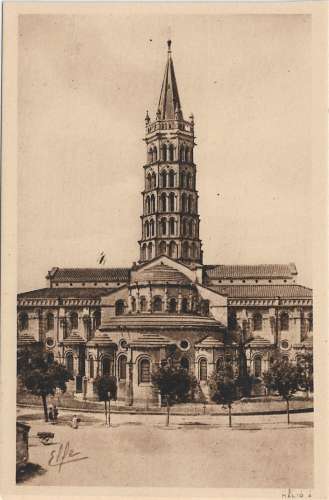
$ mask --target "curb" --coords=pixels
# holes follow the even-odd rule
[[[120,410],[112,408],[110,413],[117,414],[140,415],[165,415],[166,411],[161,410],[157,411],[153,411],[151,410],[147,411],[143,410],[139,411],[126,409]],[[245,416],[268,415],[285,415],[287,410],[269,410],[261,412],[260,411],[244,412],[232,412],[232,416]],[[219,412],[207,413],[199,412],[191,414],[192,413],[183,413],[172,411],[169,413],[174,416],[188,416],[192,417],[197,416],[205,416],[209,417],[214,416],[223,416],[227,417],[227,413],[217,413]],[[63,407],[59,407],[59,410],[64,411],[87,413],[98,413],[103,414],[105,410],[101,409],[87,409]],[[313,407],[309,408],[292,409],[288,412],[291,414],[306,413],[310,413],[314,412],[314,408]],[[42,405],[22,403],[17,403],[16,406],[19,407],[23,407],[38,408],[43,409]]]

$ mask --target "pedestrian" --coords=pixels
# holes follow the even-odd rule
[[[58,409],[57,409],[56,405],[54,405],[53,410],[53,416],[54,424],[57,424],[58,413]]]
[[[79,420],[77,416],[77,415],[74,414],[72,420],[72,426],[74,429],[78,429]]]
[[[48,415],[50,423],[53,424],[54,422],[54,417],[53,408],[51,405],[49,408],[49,411]]]

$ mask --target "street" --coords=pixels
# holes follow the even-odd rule
[[[78,430],[72,429],[70,423],[73,412],[60,412],[58,425],[44,423],[40,409],[18,408],[18,418],[31,426],[30,434],[29,461],[40,466],[38,472],[23,475],[18,482],[29,485],[109,486],[200,487],[229,488],[233,487],[256,488],[311,488],[313,479],[313,415],[309,413],[291,415],[291,424],[288,429],[285,415],[233,417],[233,428],[229,429],[227,416],[172,416],[169,428],[165,427],[165,415],[144,415],[112,414],[110,428],[104,426],[103,414],[79,413],[81,420]],[[43,445],[35,435],[41,431],[55,432],[55,437],[52,445]]]

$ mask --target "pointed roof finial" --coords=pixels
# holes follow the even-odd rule
[[[171,40],[167,40],[168,50],[168,59],[166,64],[164,77],[161,90],[158,108],[157,119],[159,113],[159,119],[182,119],[182,114],[176,79],[175,76],[173,61],[171,57]],[[178,112],[179,117],[175,116]]]

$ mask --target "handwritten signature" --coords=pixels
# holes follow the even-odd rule
[[[78,457],[80,454],[80,452],[74,452],[73,447],[71,450],[69,440],[65,444],[61,443],[58,450],[51,450],[50,457],[48,463],[49,466],[58,467],[58,472],[60,472],[62,466],[68,463],[84,460],[89,457]]]
[[[304,499],[311,498],[312,498],[312,494],[311,491],[301,490],[294,490],[289,488],[287,491],[282,493],[282,500],[295,499],[306,498]]]

